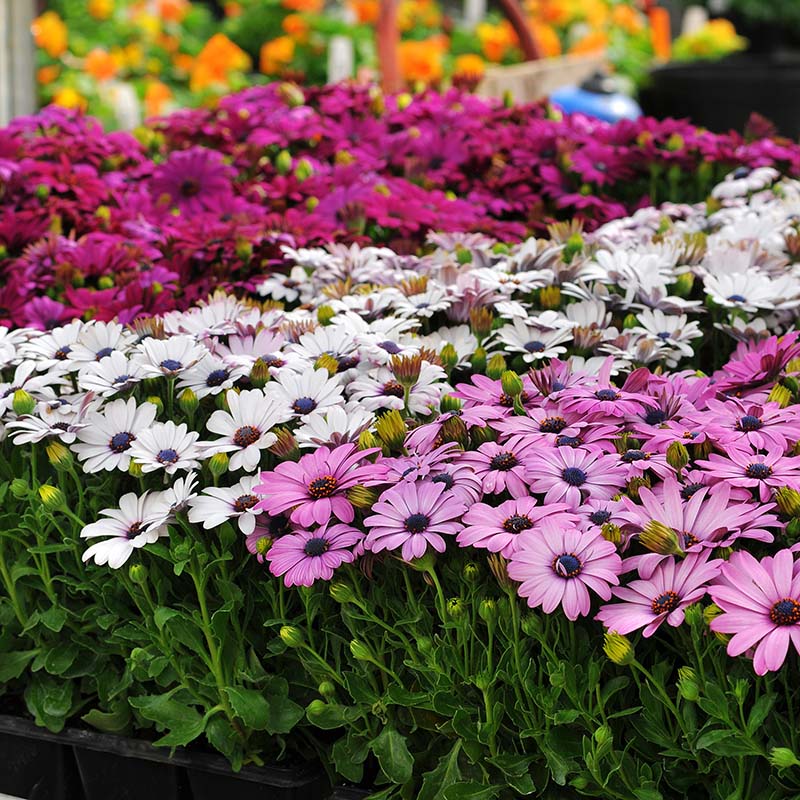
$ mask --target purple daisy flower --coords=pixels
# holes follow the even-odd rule
[[[605,605],[599,611],[596,617],[606,628],[624,635],[642,628],[644,637],[650,637],[665,620],[673,628],[683,623],[686,607],[698,601],[706,594],[709,582],[717,576],[722,563],[719,559],[708,563],[709,551],[705,550],[700,553],[687,555],[681,562],[671,558],[660,563],[647,580],[635,580],[626,585],[613,590],[614,596],[626,602]]]
[[[354,509],[345,492],[355,484],[374,485],[383,481],[383,470],[380,464],[360,464],[366,457],[378,452],[377,448],[359,451],[355,444],[345,444],[333,449],[324,447],[305,455],[297,462],[283,462],[272,471],[261,472],[262,483],[255,486],[254,490],[264,496],[257,506],[272,515],[292,509],[290,516],[293,523],[309,528],[314,524],[323,525],[334,516],[342,522],[352,522],[354,518]]]
[[[746,403],[733,398],[725,402],[710,399],[707,403],[707,411],[692,417],[702,427],[710,429],[710,438],[723,444],[731,444],[742,449],[764,450],[771,447],[780,448],[785,452],[790,443],[800,439],[800,420],[795,409],[791,408],[782,409],[777,403],[770,402],[762,404]]]
[[[515,498],[529,496],[529,491],[526,479],[526,458],[530,453],[529,447],[513,448],[492,442],[488,442],[481,445],[478,450],[462,453],[458,463],[470,465],[481,481],[483,491],[488,494],[498,494],[506,490]]]
[[[712,631],[733,635],[727,646],[729,656],[738,656],[754,648],[753,665],[758,676],[779,669],[785,661],[790,641],[800,654],[800,572],[796,567],[792,552],[784,548],[773,557],[766,557],[759,561],[745,551],[734,552],[723,566],[718,580],[709,589],[713,602],[724,611],[710,623]]]
[[[614,455],[606,455],[599,451],[580,448],[562,447],[538,452],[535,462],[528,464],[527,475],[532,492],[545,494],[544,503],[548,504],[564,500],[571,510],[576,510],[587,496],[597,499],[610,499],[625,484],[626,475],[620,468],[618,457]]]
[[[446,495],[444,484],[431,482],[411,483],[404,482],[385,491],[373,506],[374,514],[364,520],[365,526],[370,529],[365,540],[365,549],[376,552],[401,548],[402,558],[408,561],[422,556],[430,546],[438,552],[444,552],[446,546],[443,535],[456,535],[463,526],[459,520],[466,510],[466,504]]]
[[[172,152],[167,161],[156,169],[150,181],[150,191],[156,202],[164,195],[185,214],[190,215],[217,209],[232,197],[231,168],[224,164],[222,153],[199,147],[193,147],[186,150]]]
[[[583,532],[571,527],[562,527],[546,519],[541,529],[523,535],[508,564],[508,576],[521,583],[517,592],[527,599],[529,607],[541,606],[544,613],[552,613],[560,604],[568,619],[573,621],[588,614],[591,606],[590,589],[606,601],[611,597],[611,586],[619,583],[621,560],[614,545],[599,535]]]
[[[567,513],[567,504],[559,503],[537,506],[536,498],[525,497],[506,501],[495,507],[482,503],[474,504],[464,516],[463,521],[466,526],[458,535],[457,540],[462,547],[470,546],[487,549],[491,552],[499,552],[508,559],[516,549],[521,535],[526,531],[539,527],[542,522],[552,525],[556,523],[566,526],[575,526],[579,520],[578,515]]]
[[[277,539],[268,550],[266,558],[270,565],[270,571],[275,577],[283,576],[285,586],[311,586],[317,579],[330,580],[335,570],[343,564],[353,562],[356,556],[353,548],[363,539],[363,533],[349,525],[335,524],[329,527],[325,525],[313,531],[300,530]]]

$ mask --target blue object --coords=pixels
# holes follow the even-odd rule
[[[611,77],[597,73],[582,84],[563,87],[551,93],[550,102],[566,113],[580,113],[609,122],[614,122],[624,119],[634,120],[642,116],[642,110],[633,98],[619,91],[615,80]]]

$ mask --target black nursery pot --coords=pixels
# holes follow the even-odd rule
[[[29,800],[78,800],[82,797],[81,786],[71,748],[62,742],[60,737],[45,730],[26,720],[0,714],[0,793]]]
[[[363,800],[369,796],[372,792],[369,790],[356,787],[335,787],[328,800]]]
[[[645,114],[657,117],[690,118],[693,123],[716,132],[725,132],[732,129],[742,131],[753,111],[773,121],[781,135],[797,138],[800,133],[800,54],[789,53],[773,56],[750,54],[737,55],[712,63],[670,64],[652,71],[651,84],[641,91],[639,100]]]

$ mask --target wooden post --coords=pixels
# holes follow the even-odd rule
[[[0,125],[6,124],[14,117],[33,113],[36,108],[35,55],[31,27],[37,8],[37,0],[0,0]]]
[[[389,93],[401,91],[402,87],[402,77],[400,73],[399,56],[399,31],[397,21],[398,0],[380,0],[380,7],[376,33],[378,60],[381,72],[381,84],[384,91]]]

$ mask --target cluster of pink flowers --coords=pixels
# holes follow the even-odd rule
[[[369,89],[343,86],[304,89],[274,84],[227,97],[215,110],[183,111],[153,123],[138,134],[104,133],[94,120],[52,107],[0,131],[0,325],[49,329],[75,318],[130,321],[137,316],[188,307],[217,286],[254,288],[255,278],[285,265],[281,245],[296,247],[335,241],[391,245],[399,254],[418,251],[431,231],[479,231],[507,241],[518,240],[558,219],[579,219],[590,229],[653,202],[702,200],[717,180],[734,166],[773,167],[786,174],[800,174],[800,146],[770,137],[748,141],[734,134],[715,135],[684,122],[645,120],[610,125],[580,117],[550,118],[545,107],[506,107],[457,92],[424,94],[411,100],[382,96]]]
[[[800,369],[800,333],[794,333],[739,345],[728,365],[709,377],[688,370],[659,375],[643,367],[614,382],[610,357],[595,375],[557,359],[521,379],[509,372],[499,381],[480,376],[454,388],[461,408],[423,423],[406,434],[402,449],[359,449],[353,444],[322,448],[261,474],[259,506],[275,520],[286,515],[277,537],[264,527],[253,535],[268,540],[256,551],[288,585],[310,585],[368,553],[389,552],[408,562],[456,546],[485,551],[498,561],[530,606],[551,614],[560,608],[571,621],[591,614],[607,628],[624,635],[639,630],[648,638],[663,625],[680,626],[689,607],[702,602],[714,632],[727,636],[730,655],[750,654],[759,675],[782,665],[791,641],[800,652],[800,560],[795,560],[791,519],[800,518],[800,457],[794,454],[800,431],[799,407],[786,402]]]

